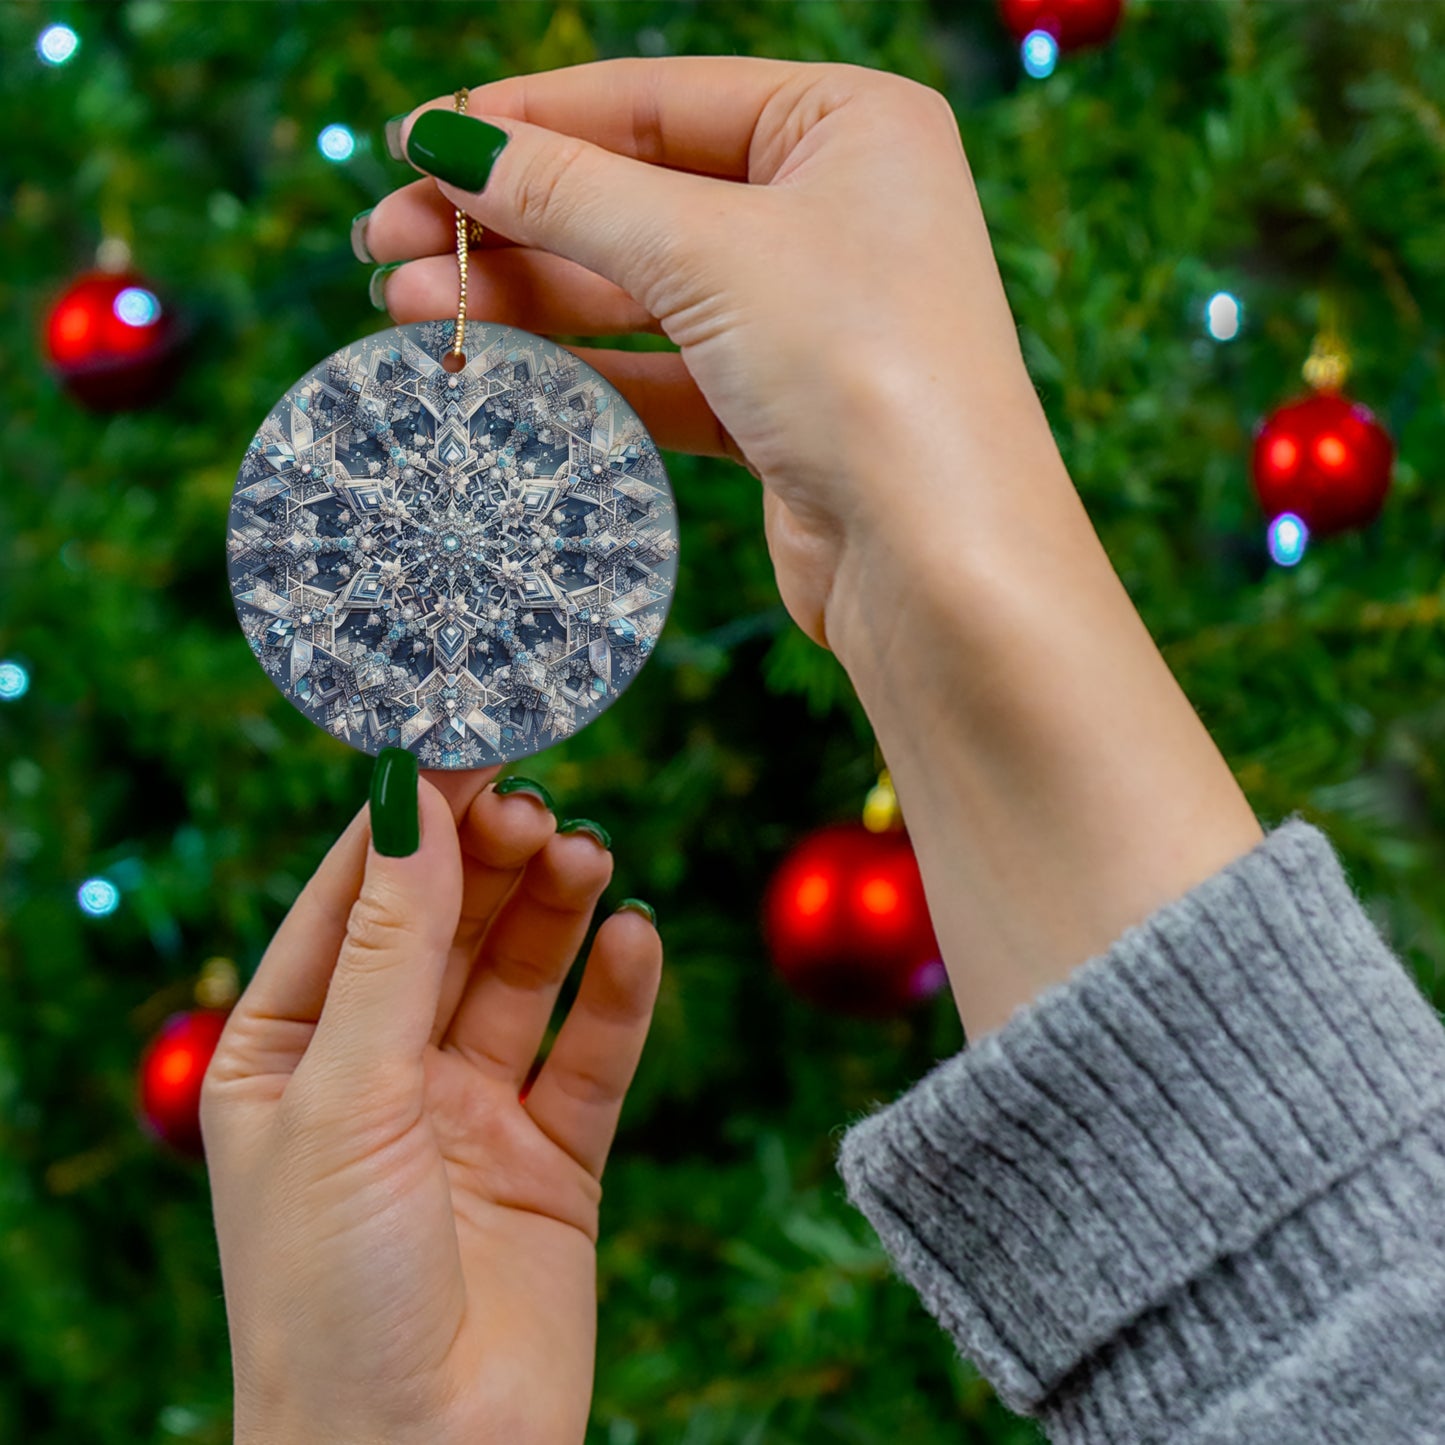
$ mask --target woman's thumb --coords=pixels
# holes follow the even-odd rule
[[[449,951],[455,937],[462,899],[462,869],[459,842],[451,809],[441,792],[419,777],[415,755],[391,747],[378,756],[371,793],[369,841],[363,885],[349,915],[346,932],[307,1057],[308,1065],[333,1082],[340,1076],[355,1084],[398,1075],[395,1067],[418,1064],[432,1032]]]

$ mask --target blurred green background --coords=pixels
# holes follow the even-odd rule
[[[234,471],[257,424],[287,385],[344,341],[384,326],[346,242],[350,217],[413,174],[384,155],[383,119],[459,85],[606,56],[734,52],[885,67],[941,88],[954,103],[1030,363],[1074,478],[1131,595],[1267,824],[1298,810],[1330,832],[1379,922],[1438,1002],[1445,996],[1442,588],[1445,256],[1445,8],[1431,4],[1134,1],[1114,42],[1029,81],[990,1],[943,3],[191,3],[126,2],[0,8],[0,428],[0,655],[28,667],[32,686],[0,715],[0,1440],[59,1445],[229,1441],[231,1373],[205,1170],[148,1140],[135,1123],[135,1063],[162,1019],[187,1005],[202,960],[227,954],[248,974],[297,889],[366,794],[371,762],[305,723],[264,677],[235,625],[222,548]],[[655,660],[626,698],[573,740],[523,764],[571,813],[603,819],[615,836],[614,902],[633,893],[656,903],[670,959],[655,1026],[605,1184],[598,1384],[590,1443],[725,1445],[1037,1440],[954,1352],[844,1199],[831,1159],[842,1127],[963,1043],[946,997],[905,1020],[842,1021],[792,998],[771,974],[756,919],[766,880],[789,845],[823,822],[855,815],[877,766],[870,731],[836,663],[794,629],[779,605],[763,543],[758,484],[730,464],[667,456],[684,528],[677,599]],[[1338,307],[1356,364],[1349,391],[1375,408],[1400,447],[1393,496],[1372,530],[1313,545],[1298,568],[1273,567],[1246,475],[1253,425],[1301,388],[1298,375],[1327,299]],[[44,368],[38,333],[48,306],[109,235],[128,241],[137,266],[198,330],[185,374],[160,407],[105,417],[79,409]],[[1244,300],[1244,332],[1224,345],[1205,335],[1205,301],[1222,288]],[[61,21],[82,41],[68,65],[40,64],[36,36]],[[84,916],[75,889],[99,874],[123,891],[109,918]],[[355,155],[333,165],[315,143],[328,123],[354,129]],[[908,265],[903,235],[879,267]]]

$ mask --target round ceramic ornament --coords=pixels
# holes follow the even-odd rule
[[[246,450],[233,495],[228,530],[229,577],[238,619],[253,652],[285,697],[317,725],[366,754],[402,746],[433,769],[472,769],[529,756],[573,733],[612,704],[634,679],[653,649],[670,606],[676,575],[677,529],[674,497],[655,445],[633,409],[602,375],[550,340],[502,324],[466,321],[463,365],[456,321],[401,325],[347,344],[303,376],[272,409]]]

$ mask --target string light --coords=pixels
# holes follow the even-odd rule
[[[36,44],[37,54],[45,64],[55,67],[63,65],[73,58],[79,46],[79,38],[74,30],[62,23],[48,26],[40,35]]]
[[[1047,78],[1055,71],[1059,54],[1058,40],[1046,30],[1038,29],[1029,33],[1021,44],[1021,55],[1023,67],[1028,75],[1037,79]]]
[[[356,148],[354,133],[346,126],[339,124],[327,125],[320,133],[317,142],[321,154],[327,159],[335,163],[343,162],[351,158]]]
[[[159,319],[161,312],[161,305],[154,293],[142,287],[127,287],[116,296],[113,306],[114,315],[127,326],[140,327],[151,325]]]
[[[104,917],[114,912],[120,901],[120,891],[110,880],[100,877],[95,877],[87,880],[82,884],[77,894],[79,905],[83,912],[93,917]]]
[[[0,701],[8,702],[18,700],[29,690],[30,678],[27,669],[19,663],[11,660],[0,662]]]
[[[1238,299],[1228,292],[1221,291],[1211,297],[1205,308],[1205,323],[1208,333],[1214,340],[1222,342],[1234,339],[1239,333],[1243,320],[1243,308]]]
[[[1270,524],[1268,531],[1268,548],[1272,559],[1279,565],[1288,567],[1296,565],[1304,555],[1309,537],[1308,528],[1302,519],[1293,513],[1285,512],[1276,517]]]
[[[911,997],[917,999],[928,998],[942,989],[947,982],[946,968],[941,959],[934,959],[922,964],[910,981],[909,992]]]

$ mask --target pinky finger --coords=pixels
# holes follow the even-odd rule
[[[654,926],[639,913],[629,910],[616,913],[599,928],[575,1000],[552,1048],[523,1105],[540,1129],[595,1177],[600,1180],[615,1133],[624,1097],[640,1061],[660,983],[662,964],[662,943]]]

